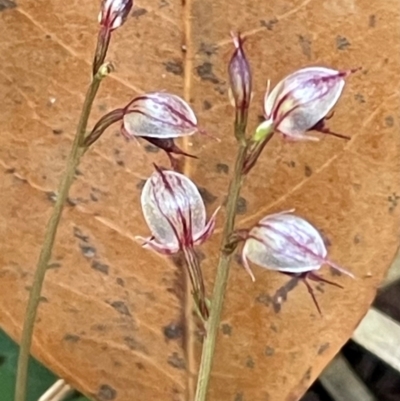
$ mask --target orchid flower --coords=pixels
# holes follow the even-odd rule
[[[163,170],[156,166],[156,170],[146,182],[143,188],[141,196],[142,213],[152,234],[149,238],[136,237],[143,241],[143,246],[164,255],[170,255],[182,252],[186,260],[189,276],[193,289],[193,294],[199,310],[205,320],[208,316],[208,310],[205,299],[205,289],[199,261],[193,247],[203,243],[210,237],[214,230],[218,208],[207,223],[206,218],[206,212],[203,200],[195,184],[187,177],[174,171]]]
[[[319,312],[321,312],[312,288],[306,279],[321,281],[335,286],[342,287],[338,284],[327,280],[316,273],[325,263],[338,271],[354,278],[353,274],[349,272],[327,258],[327,250],[322,237],[315,227],[302,218],[292,214],[293,210],[267,216],[262,219],[250,230],[245,235],[245,242],[241,254],[244,267],[254,281],[255,279],[249,265],[248,260],[264,268],[295,276],[301,279],[305,284]]]

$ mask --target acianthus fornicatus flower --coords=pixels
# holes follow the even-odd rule
[[[305,284],[319,312],[321,312],[312,288],[306,279],[321,281],[335,286],[342,287],[338,284],[327,280],[316,273],[322,265],[327,264],[337,271],[353,277],[355,276],[331,261],[327,257],[327,250],[321,235],[312,225],[302,218],[292,214],[292,210],[264,217],[260,222],[245,234],[245,242],[242,251],[242,259],[245,269],[249,272],[254,282],[254,276],[248,264],[248,260],[264,268],[277,271],[300,278]]]
[[[119,121],[122,121],[121,131],[125,137],[129,139],[136,138],[141,138],[164,150],[169,157],[173,167],[175,164],[175,160],[170,154],[178,154],[192,157],[196,157],[181,150],[174,142],[174,138],[192,135],[197,132],[203,132],[198,128],[197,119],[193,111],[187,103],[182,99],[175,95],[163,92],[156,92],[139,96],[133,99],[129,104],[122,108],[111,111],[101,118],[95,126],[85,141],[85,146],[89,146],[95,142],[109,126]]]
[[[235,50],[230,61],[228,68],[230,83],[230,96],[232,97],[233,105],[235,106],[237,118],[242,122],[247,121],[247,115],[250,104],[252,93],[252,77],[250,67],[243,48],[244,39],[238,33],[237,35],[232,33],[232,37],[235,48]]]
[[[307,135],[307,131],[314,130],[333,135],[349,140],[349,137],[330,131],[324,124],[329,112],[330,112],[337,102],[342,93],[345,83],[345,78],[349,76],[354,70],[339,71],[323,67],[308,67],[296,71],[280,81],[270,93],[268,87],[264,101],[264,110],[266,121],[264,125],[271,125],[274,130],[279,132],[288,138],[295,140],[318,140],[318,138]]]
[[[202,131],[198,128],[196,116],[190,106],[182,99],[175,95],[163,92],[154,92],[137,97],[125,107],[122,132],[128,138],[134,138],[141,137],[151,143],[165,151],[174,166],[174,160],[171,155],[171,153],[179,154],[191,157],[196,157],[181,150],[174,142],[174,138],[189,136]]]
[[[195,184],[187,177],[174,171],[162,170],[156,166],[156,170],[146,182],[142,190],[141,201],[143,214],[152,234],[150,238],[145,239],[138,236],[145,243],[142,245],[164,255],[172,255],[181,251],[185,258],[196,304],[205,321],[208,316],[208,309],[206,303],[204,283],[199,261],[194,249],[194,245],[200,245],[209,238],[214,230],[217,210],[208,222],[206,222],[206,212],[203,200]]]
[[[133,6],[133,0],[103,0],[101,8],[98,19],[101,26],[106,28],[111,31],[116,29],[120,27],[124,23],[128,16]]]

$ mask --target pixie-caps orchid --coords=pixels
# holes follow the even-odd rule
[[[90,146],[99,138],[108,127],[117,122],[122,122],[121,127],[122,134],[128,139],[134,139],[141,138],[147,141],[166,152],[171,162],[172,167],[175,167],[176,161],[171,154],[177,154],[195,158],[197,157],[182,150],[175,144],[174,139],[180,137],[193,135],[197,132],[202,133],[204,132],[198,128],[197,119],[192,109],[184,100],[177,96],[166,92],[156,92],[142,95],[135,98],[124,107],[113,110],[108,113],[101,118],[87,137],[85,141],[85,146]]]
[[[100,25],[112,31],[120,27],[124,23],[128,16],[132,8],[133,4],[133,0],[103,0],[100,12],[98,18]]]
[[[210,237],[215,227],[216,211],[208,222],[206,222],[206,212],[203,200],[195,184],[183,174],[174,171],[157,169],[146,182],[142,190],[141,199],[142,211],[147,224],[150,229],[152,236],[144,241],[145,247],[149,247],[156,251],[167,255],[176,253],[184,248],[200,245]]]
[[[242,251],[242,262],[254,281],[254,276],[248,264],[248,260],[261,267],[298,277],[303,280],[319,311],[319,307],[312,289],[307,280],[322,281],[334,285],[338,285],[319,276],[316,272],[325,264],[342,273],[355,277],[350,273],[327,258],[327,250],[322,237],[315,227],[302,218],[292,214],[293,210],[267,216],[262,219],[250,230],[245,234],[245,242]]]
[[[174,138],[192,135],[199,131],[195,114],[189,105],[182,99],[175,95],[163,92],[155,92],[136,97],[133,101],[128,104],[126,108],[126,112],[123,119],[123,127],[127,135],[133,137],[146,137],[162,139],[169,138]]]
[[[357,70],[338,71],[333,69],[322,67],[307,67],[296,71],[283,79],[269,93],[269,83],[264,102],[265,126],[269,125],[286,137],[295,140],[310,140],[317,141],[319,138],[307,135],[307,131],[314,130],[348,139],[346,136],[332,132],[324,126],[324,121],[337,102],[341,95],[345,85],[345,78]]]
[[[200,245],[209,238],[214,230],[217,210],[208,222],[206,222],[206,212],[203,200],[195,184],[187,177],[174,171],[162,170],[156,167],[156,170],[146,182],[142,190],[141,201],[143,214],[152,234],[151,238],[145,239],[137,237],[143,241],[143,246],[165,255],[170,255],[181,251],[186,261],[187,272],[191,283],[195,304],[203,320],[207,320],[209,314],[205,294],[204,282],[198,257],[194,249],[194,245]]]

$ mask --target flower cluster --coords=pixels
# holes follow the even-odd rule
[[[151,92],[136,97],[123,107],[111,111],[101,118],[86,138],[84,145],[88,147],[97,140],[111,124],[120,123],[122,134],[128,139],[143,139],[164,150],[170,159],[171,170],[155,166],[155,171],[147,180],[142,190],[141,203],[143,214],[151,233],[149,238],[137,237],[144,247],[166,256],[181,253],[184,257],[195,303],[202,319],[207,320],[209,314],[206,299],[206,292],[199,260],[195,249],[210,237],[214,229],[217,210],[207,223],[204,203],[196,186],[189,178],[178,172],[178,164],[173,154],[196,157],[185,152],[176,145],[175,140],[201,132],[196,116],[189,104],[176,95],[164,92]],[[309,135],[309,131],[317,131],[347,139],[347,136],[332,132],[325,126],[325,122],[342,94],[346,79],[354,70],[338,70],[318,66],[302,68],[285,77],[270,91],[270,82],[264,97],[264,120],[251,137],[246,138],[246,126],[252,94],[252,74],[244,49],[244,39],[239,35],[233,34],[234,51],[228,66],[231,102],[235,109],[235,134],[238,141],[245,149],[242,163],[235,174],[247,175],[255,165],[265,146],[275,133],[280,133],[287,139],[317,141],[317,137]],[[295,276],[304,281],[319,311],[320,310],[308,279],[336,284],[318,275],[317,271],[324,264],[349,275],[347,271],[330,261],[322,237],[314,227],[305,220],[289,212],[284,212],[265,217],[251,229],[238,232],[228,232],[228,236],[237,238],[235,244],[228,252],[232,252],[239,241],[244,241],[242,253],[243,265],[254,279],[248,260],[264,268]],[[124,22],[132,6],[132,2],[104,0],[99,19],[103,32],[110,33]]]

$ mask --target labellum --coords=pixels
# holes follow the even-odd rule
[[[152,234],[149,238],[136,237],[143,241],[143,246],[165,255],[170,255],[182,252],[185,258],[196,304],[204,320],[208,319],[208,309],[206,303],[204,283],[199,261],[197,255],[194,250],[194,246],[201,244],[209,238],[214,230],[217,210],[208,222],[206,222],[206,212],[203,200],[195,184],[187,177],[174,171],[163,170],[156,166],[156,170],[146,182],[142,190],[141,201],[143,215]]]
[[[317,271],[325,264],[338,271],[354,278],[353,274],[342,268],[327,258],[327,250],[321,235],[312,225],[302,218],[295,215],[288,211],[267,216],[263,219],[244,235],[245,241],[242,251],[242,260],[245,268],[249,273],[254,281],[254,276],[248,264],[248,260],[264,268],[281,272],[301,279],[305,284],[319,312],[321,311],[312,288],[307,279],[323,282],[339,287],[341,286],[320,276]]]

